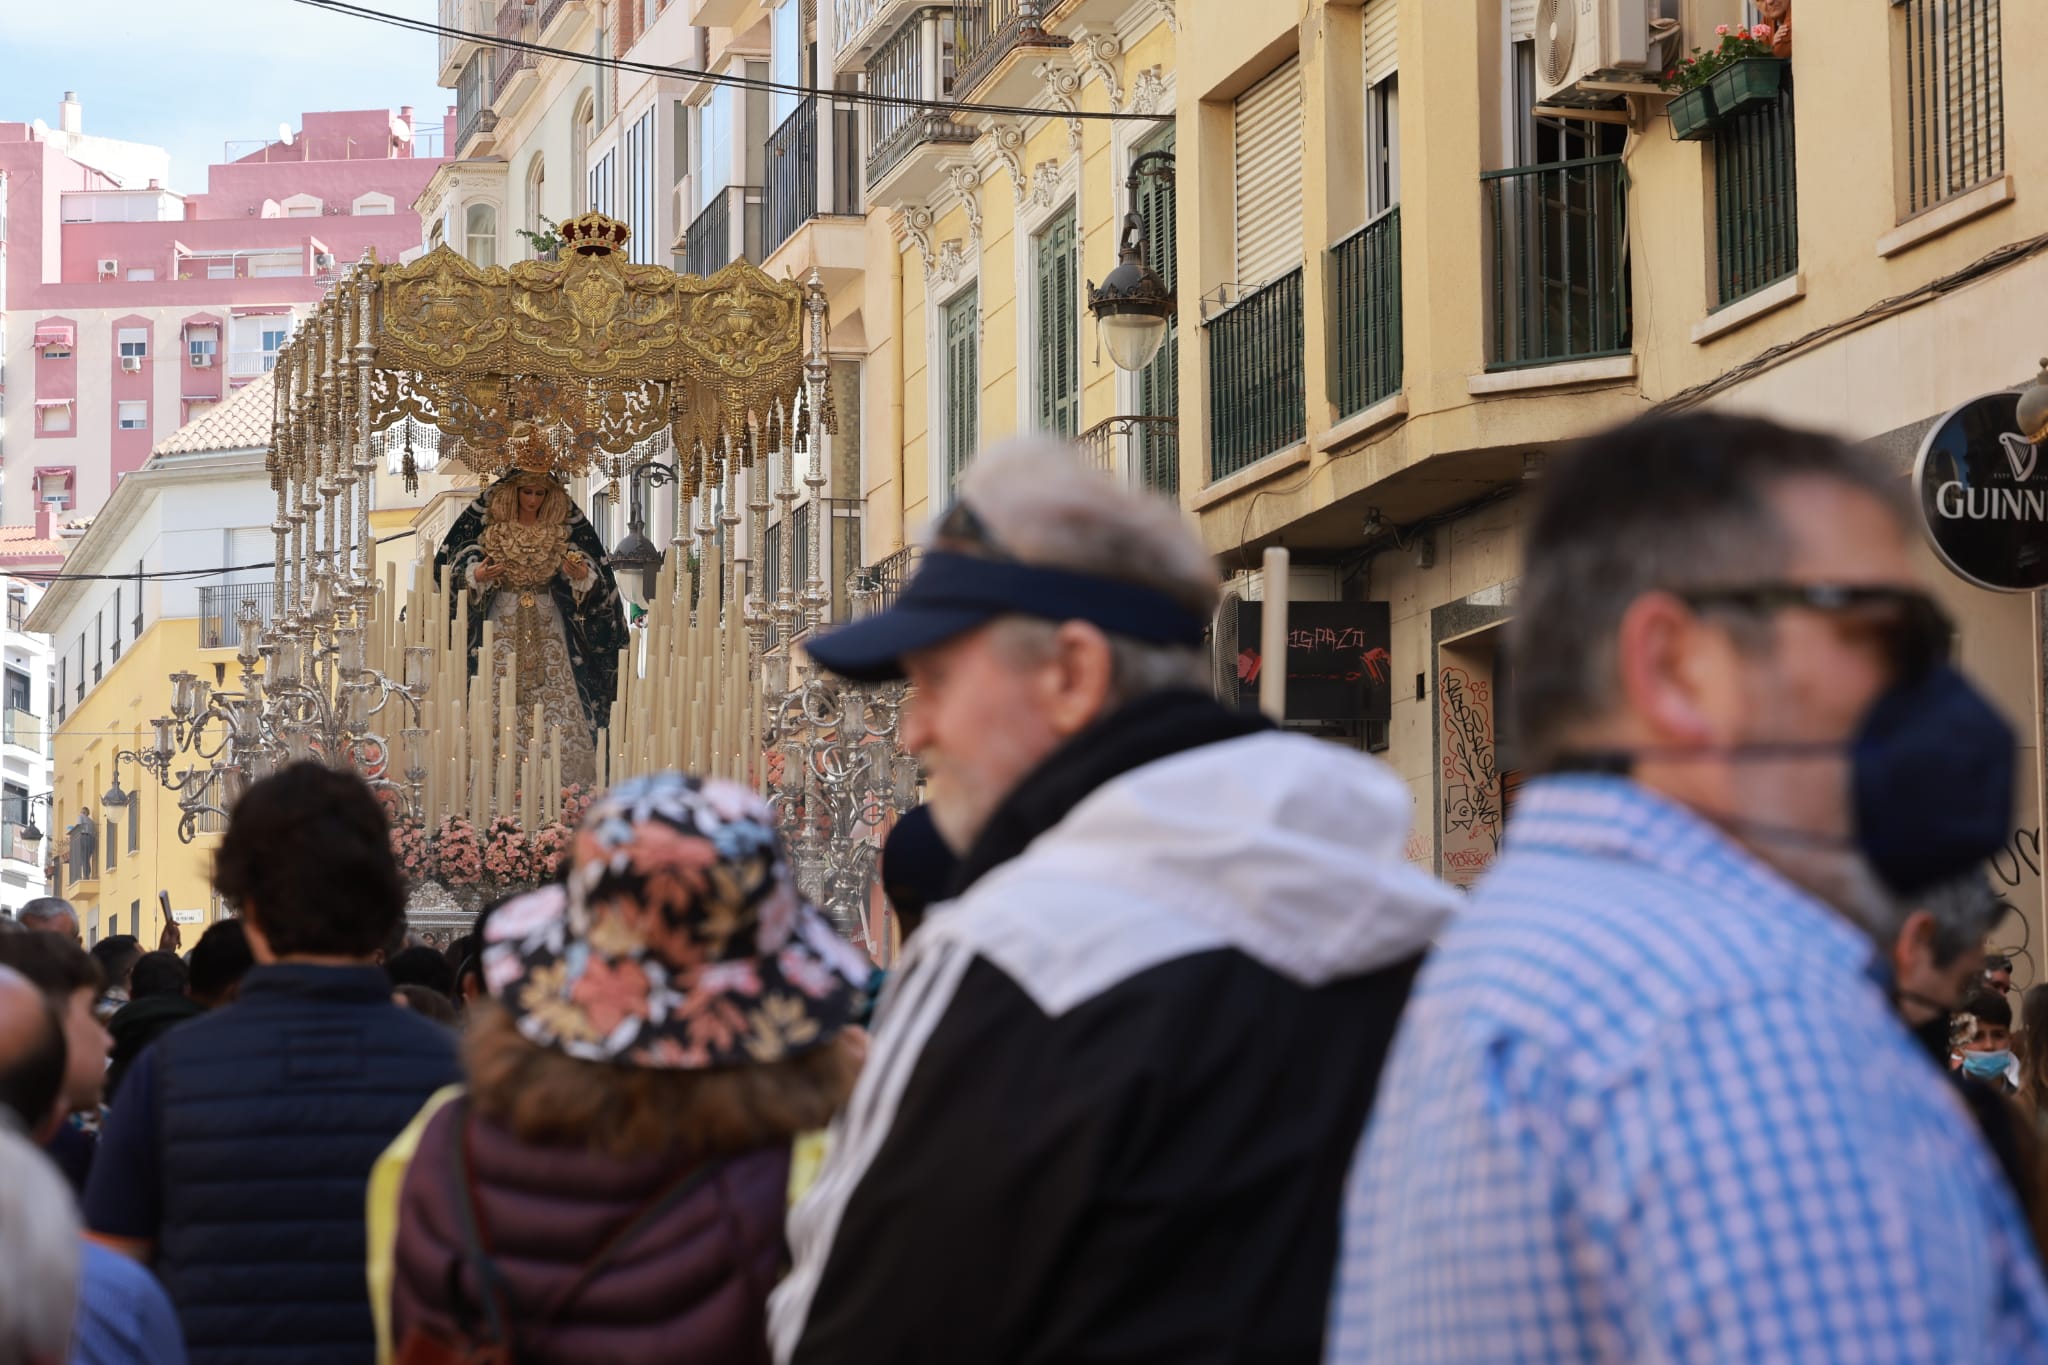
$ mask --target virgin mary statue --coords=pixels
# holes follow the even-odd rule
[[[517,730],[522,752],[529,741],[529,719],[538,703],[547,727],[561,732],[563,780],[588,783],[595,778],[594,741],[615,700],[619,652],[627,637],[621,601],[600,538],[559,482],[544,472],[514,471],[484,491],[455,521],[435,559],[435,569],[471,594],[467,665],[472,676],[479,670],[484,621],[495,623],[491,677],[495,683],[509,675],[516,680]]]

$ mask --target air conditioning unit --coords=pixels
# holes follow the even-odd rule
[[[1659,17],[1654,0],[1538,0],[1535,28],[1537,103],[1544,106],[1593,107],[1616,104],[1619,95],[1650,90],[1662,68],[1664,44],[1678,35],[1678,21]]]
[[[121,367],[123,371],[131,373],[139,372],[141,368],[141,358],[137,356],[121,356]]]
[[[213,357],[211,353],[202,352],[190,355],[190,364],[192,368],[210,368],[213,363]]]
[[[111,258],[101,258],[97,263],[98,275],[104,278],[117,275],[119,271],[119,263],[117,259]]]
[[[314,259],[315,271],[331,271],[335,268],[336,260],[335,256],[330,252],[315,252]]]

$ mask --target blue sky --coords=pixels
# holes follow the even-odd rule
[[[172,189],[203,193],[207,165],[223,159],[223,145],[230,140],[275,138],[280,121],[297,128],[302,111],[414,106],[420,122],[435,124],[455,92],[435,86],[436,38],[283,0],[0,0],[0,121],[56,123],[63,90],[77,90],[87,133],[165,146],[172,155]],[[368,7],[421,19],[435,16],[434,0],[357,0]]]

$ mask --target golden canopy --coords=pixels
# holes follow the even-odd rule
[[[742,259],[703,279],[628,261],[618,252],[630,235],[627,225],[594,212],[563,223],[561,259],[479,269],[444,245],[407,264],[363,263],[341,278],[278,358],[273,482],[332,474],[337,444],[356,447],[358,460],[367,459],[372,436],[405,421],[438,428],[442,455],[488,480],[512,466],[545,466],[564,479],[605,463],[616,476],[628,452],[666,430],[673,438],[682,497],[720,475],[728,451],[749,465],[758,440],[771,448],[793,431],[806,360],[806,288],[798,282],[778,282]]]

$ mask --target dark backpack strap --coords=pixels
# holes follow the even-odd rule
[[[451,1155],[455,1192],[455,1206],[463,1239],[464,1261],[474,1270],[479,1284],[490,1344],[509,1345],[506,1316],[502,1307],[503,1280],[485,1245],[485,1235],[476,1199],[474,1176],[469,1157],[470,1121],[466,1096],[450,1101],[451,1120],[456,1129],[451,1138]],[[455,1305],[465,1333],[471,1332],[463,1303]]]
[[[726,1163],[722,1160],[701,1165],[674,1181],[657,1194],[607,1240],[583,1266],[573,1281],[547,1305],[535,1321],[542,1325],[551,1324],[574,1303],[602,1271],[615,1261],[618,1255],[659,1218],[676,1207],[712,1177]]]

